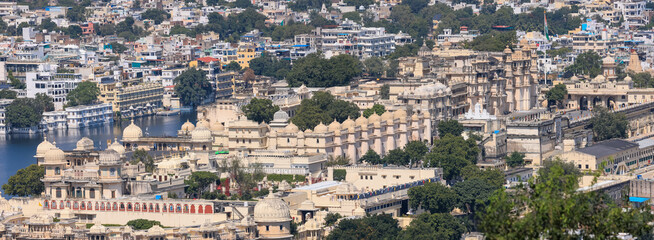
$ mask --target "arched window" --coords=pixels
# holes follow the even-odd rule
[[[45,207],[43,208],[48,208],[49,204],[49,203],[47,200],[45,201],[43,206]]]
[[[95,197],[95,189],[93,188],[92,187],[89,191],[89,198],[94,199]]]
[[[99,205],[100,204],[96,202],[95,205],[95,210],[100,210]],[[103,208],[104,210],[104,206],[103,204]]]
[[[51,207],[54,209],[58,208],[57,207],[57,205],[55,201],[52,201],[51,203]]]
[[[55,175],[60,175],[61,170],[60,167],[56,167],[55,170]]]
[[[114,211],[118,210],[118,206],[117,203],[114,203],[113,205],[113,209]]]
[[[163,204],[163,212],[167,212],[167,205],[165,204]]]
[[[70,208],[69,209],[71,208],[71,204],[70,201],[67,201],[66,204],[66,208]]]
[[[123,211],[125,210],[125,206],[122,202],[120,205],[120,210]]]
[[[116,174],[116,169],[115,168],[111,168],[110,171],[110,176],[115,176]]]
[[[129,203],[127,205],[127,210],[130,211],[132,210],[132,205],[133,204]]]
[[[155,207],[155,211],[158,212],[159,212],[160,208],[159,209],[159,204],[156,204]],[[149,206],[152,207],[152,206],[153,205]]]
[[[60,201],[60,209],[64,209],[64,202],[62,201]]]
[[[206,205],[205,208],[205,209],[204,213],[207,214],[213,213],[212,209],[210,205]]]
[[[105,203],[101,203],[100,208],[100,210],[105,210]]]
[[[61,198],[62,196],[62,191],[60,187],[57,187],[56,190],[56,198]]]
[[[85,210],[86,209],[86,205],[85,202],[81,202],[80,205],[80,209]]]
[[[147,211],[148,209],[147,204],[143,203],[143,211]]]
[[[195,206],[193,205],[191,205],[190,209],[190,213],[195,213]]]

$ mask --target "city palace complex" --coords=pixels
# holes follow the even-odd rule
[[[524,189],[536,191],[541,171],[557,163],[578,174],[573,190],[562,195],[598,193],[620,208],[617,212],[640,209],[651,214],[654,180],[654,3],[639,0],[527,1],[372,0],[368,1],[242,0],[231,1],[123,0],[23,0],[0,2],[0,138],[22,137],[40,140],[28,159],[0,156],[0,162],[24,162],[26,167],[3,183],[0,199],[0,239],[112,240],[219,239],[338,239],[348,235],[347,227],[365,223],[370,231],[385,232],[366,220],[387,215],[397,227],[397,239],[498,239],[478,214],[501,196],[510,199]],[[58,144],[54,134],[112,125],[112,139],[105,143],[91,134],[81,134],[74,149]],[[189,114],[194,116],[177,125],[173,136],[151,134],[142,119],[179,119]],[[444,235],[409,235],[412,230],[448,227],[449,220],[461,226]],[[606,239],[647,239],[621,228]],[[506,211],[521,218],[540,209],[511,207]],[[478,192],[494,177],[499,179],[487,195]],[[443,221],[429,225],[423,216],[431,216]],[[452,192],[451,207],[445,209],[447,192]],[[576,226],[567,233],[584,232],[586,226]],[[463,182],[480,189],[462,189]],[[362,239],[387,239],[369,235]],[[544,234],[539,239],[558,239]]]

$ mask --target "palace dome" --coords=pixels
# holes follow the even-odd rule
[[[401,109],[398,110],[393,113],[394,118],[405,119],[406,119],[407,115],[407,112],[405,110]]]
[[[214,132],[220,132],[224,131],[224,127],[221,122],[216,121],[212,121],[210,125],[212,125],[211,126],[210,130]]]
[[[376,114],[372,114],[368,119],[368,122],[379,122],[381,119],[381,117],[375,113]]]
[[[273,117],[273,121],[278,122],[287,122],[289,119],[290,118],[288,114],[284,111],[280,109],[279,111],[275,112]]]
[[[93,140],[90,139],[86,137],[82,137],[76,144],[76,149],[74,150],[83,151],[89,151],[94,149],[94,145]]]
[[[445,85],[439,82],[435,82],[437,83],[429,84],[418,87],[412,91],[409,92],[405,91],[404,94],[407,94],[419,96],[432,96],[441,95],[445,92],[450,92],[449,88]]]
[[[417,113],[414,113],[411,118],[413,122],[414,121],[418,121],[419,119],[419,117]]]
[[[393,115],[391,112],[387,111],[383,114],[382,113],[381,120],[383,121],[387,121],[391,120],[392,121],[394,116]]]
[[[296,133],[300,130],[299,129],[294,123],[291,122],[284,128],[286,132],[291,133]]]
[[[64,163],[66,159],[64,151],[58,148],[54,145],[53,146],[49,151],[47,151],[44,155],[44,162],[47,163]]]
[[[624,79],[624,81],[629,82],[633,81],[631,77],[627,75]]]
[[[181,127],[181,131],[187,131],[189,132],[194,130],[195,128],[195,127],[188,119]]]
[[[125,147],[116,140],[118,139],[114,139],[114,142],[107,148],[116,151],[118,154],[122,156],[125,152]]]
[[[615,63],[615,59],[609,56],[606,57],[602,59],[602,63],[606,65],[610,64],[614,64]]]
[[[201,126],[203,126],[207,128],[208,130],[210,127],[209,121],[208,123],[205,119],[201,119],[203,120],[198,121],[196,125],[196,129],[197,128]]]
[[[341,128],[344,129],[353,129],[355,127],[355,123],[352,119],[348,117],[341,125]]]
[[[47,152],[53,148],[55,147],[51,142],[47,141],[47,139],[44,135],[44,140],[37,146],[36,153],[37,155],[42,156]]]
[[[130,125],[124,129],[123,134],[123,140],[139,140],[137,139],[143,136],[143,134],[141,128],[134,124],[134,121],[132,120]]]
[[[98,160],[100,165],[120,165],[121,163],[120,157],[119,153],[114,150],[109,149],[107,150],[99,152],[99,156]]]
[[[254,218],[255,222],[286,222],[291,221],[290,212],[288,205],[282,200],[275,196],[272,191],[269,191],[269,195],[262,200],[257,203],[254,208]]]
[[[362,115],[360,117],[355,120],[356,125],[359,126],[367,126],[368,124],[368,119],[366,118]],[[376,113],[373,113],[373,115],[376,115]]]
[[[328,127],[329,131],[339,131],[341,126],[341,124],[337,121],[333,121]]]
[[[329,127],[325,126],[322,122],[314,128],[314,132],[317,133],[324,133],[328,132],[328,128]]]
[[[211,131],[206,127],[204,125],[198,124],[198,127],[191,132],[191,140],[196,142],[200,142],[211,141]]]
[[[165,235],[165,230],[158,225],[154,225],[154,226],[147,230],[147,234],[150,236],[161,236]]]
[[[105,234],[107,232],[107,228],[101,224],[94,224],[89,230],[91,234]]]

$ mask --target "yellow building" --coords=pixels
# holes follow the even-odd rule
[[[237,52],[237,57],[238,55],[237,61],[241,67],[242,68],[248,68],[250,60],[251,60],[261,55],[261,53],[257,52],[256,51],[256,47],[254,44],[250,43],[245,43],[247,44],[243,44],[239,45]]]
[[[153,114],[155,110],[162,107],[163,93],[164,89],[160,83],[141,83],[141,84],[123,87],[121,83],[112,82],[107,84],[99,84],[100,91],[99,100],[106,103],[111,103],[114,111],[120,112],[121,116],[126,117],[142,116],[145,115]]]

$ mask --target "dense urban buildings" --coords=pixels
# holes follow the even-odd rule
[[[594,1],[527,1],[505,0],[478,1],[376,0],[372,1],[240,0],[146,0],[21,0],[0,3],[0,155],[0,185],[0,239],[125,239],[456,239],[649,239],[654,233],[652,190],[654,146],[654,3],[636,0]]]

